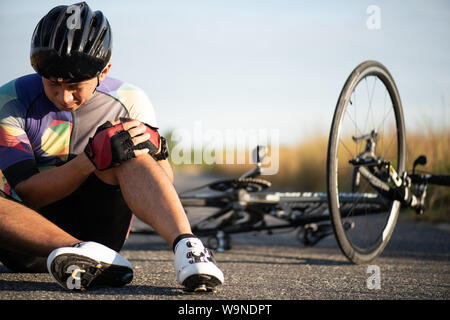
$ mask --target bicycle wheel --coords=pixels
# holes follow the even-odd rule
[[[398,91],[391,75],[383,65],[375,61],[366,61],[355,68],[348,78],[342,90],[335,110],[330,133],[327,158],[327,186],[329,210],[335,235],[341,250],[350,261],[357,264],[370,262],[381,253],[389,241],[396,224],[400,206],[400,201],[389,199],[379,187],[374,185],[372,177],[385,186],[393,185],[389,177],[389,164],[400,174],[405,170],[405,131],[402,107]],[[386,165],[379,166],[380,161]]]

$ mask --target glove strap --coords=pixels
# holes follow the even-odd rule
[[[164,160],[168,158],[169,156],[169,152],[166,139],[165,138],[161,136],[160,139],[160,152],[154,155],[153,156],[154,159],[158,161]]]

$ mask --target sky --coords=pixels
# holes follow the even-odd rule
[[[158,124],[162,131],[183,129],[188,135],[199,129],[220,131],[254,129],[279,132],[280,144],[293,145],[320,134],[328,135],[335,106],[340,92],[348,75],[358,64],[366,60],[376,60],[384,64],[392,74],[399,90],[403,105],[407,131],[421,130],[431,125],[436,128],[450,126],[450,1],[427,1],[363,1],[223,0],[195,0],[139,1],[89,0],[89,7],[104,12],[112,27],[114,45],[110,75],[143,88],[155,107]],[[0,85],[33,71],[29,62],[29,51],[31,35],[38,21],[54,6],[73,2],[44,0],[36,1],[14,0],[0,0]],[[367,22],[373,14],[367,8],[374,4],[379,10],[378,29],[368,28]]]

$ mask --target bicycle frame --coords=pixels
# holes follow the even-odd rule
[[[215,186],[219,183],[244,182],[248,181],[263,184],[265,188],[270,187],[270,182],[263,180],[251,180],[262,174],[260,151],[260,146],[256,148],[257,159],[255,168],[245,173],[237,179],[218,181],[180,193],[179,197],[183,206],[187,209],[194,207],[219,209],[197,221],[192,222],[192,231],[199,237],[209,237],[217,242],[217,246],[211,245],[219,252],[231,248],[229,235],[240,233],[266,231],[271,234],[273,230],[299,228],[298,237],[305,245],[312,245],[327,236],[334,233],[329,225],[328,198],[327,193],[317,192],[285,192],[249,191],[244,187],[237,187],[227,191],[197,192],[202,189]],[[426,157],[422,156],[418,158],[414,164],[413,172],[410,176],[405,172],[401,175],[395,171],[391,165],[383,160],[369,157],[365,154],[361,154],[357,159],[350,160],[359,174],[365,177],[378,193],[339,193],[339,200],[341,207],[341,211],[345,214],[349,212],[355,217],[361,214],[375,214],[388,210],[390,200],[399,200],[403,206],[415,209],[419,213],[423,213],[427,183],[437,183],[443,185],[450,185],[448,176],[421,175],[415,173],[416,166],[426,164]],[[388,168],[390,177],[393,183],[388,185],[371,173],[369,169],[374,166]],[[265,219],[267,215],[283,222],[268,224]],[[353,206],[346,211],[346,203],[359,203],[357,207]],[[413,194],[411,190],[412,183],[417,185],[417,194]],[[133,230],[134,233],[142,233],[155,234],[151,231]],[[368,147],[373,148],[372,134],[368,141]],[[209,227],[202,227],[215,221],[216,225]],[[353,228],[352,223],[345,228]]]
[[[329,221],[328,198],[326,193],[316,192],[270,192],[264,191],[250,192],[243,186],[226,191],[202,193],[196,193],[192,195],[184,195],[190,191],[180,193],[180,200],[185,207],[200,207],[219,208],[215,212],[193,223],[192,228],[193,232],[199,236],[207,236],[216,240],[218,252],[230,248],[229,235],[238,233],[266,231],[270,234],[274,230],[279,229],[300,228],[299,233],[303,237],[302,242],[306,245],[311,245],[323,238],[333,233],[330,227],[323,227]],[[365,151],[349,162],[354,165],[355,172],[361,175],[373,186],[377,193],[339,193],[339,200],[343,215],[350,213],[354,217],[361,215],[376,214],[388,210],[392,200],[400,201],[401,205],[414,209],[419,213],[423,213],[426,190],[426,184],[432,182],[448,183],[448,177],[444,176],[420,175],[415,174],[415,165],[426,163],[426,159],[423,155],[416,160],[413,170],[413,174],[409,175],[405,172],[401,174],[397,173],[391,164],[380,158],[375,158],[376,132],[354,139],[367,139]],[[260,183],[265,180],[251,181],[262,173],[260,151],[258,145],[256,152],[258,156],[255,168],[245,173],[238,179],[211,183],[191,191],[233,181],[248,181]],[[371,172],[370,168],[376,166],[388,171],[391,183],[384,182]],[[268,224],[264,218],[270,216],[284,222]],[[412,183],[419,185],[415,195],[411,190]],[[202,227],[213,222],[217,224],[211,227]],[[354,227],[351,222],[346,228]],[[347,209],[346,204],[353,204]],[[353,205],[358,202],[358,206]]]
[[[250,193],[242,190],[236,196],[232,194],[223,194],[219,195],[215,193],[207,194],[200,194],[193,196],[180,196],[181,203],[187,207],[216,207],[221,209],[193,224],[193,230],[198,225],[213,220],[218,219],[233,211],[239,212],[244,211],[251,214],[262,216],[267,214],[276,218],[287,221],[287,223],[276,225],[249,226],[242,224],[223,224],[220,231],[226,231],[226,233],[234,233],[277,229],[302,226],[316,222],[329,221],[328,213],[327,194],[323,193],[300,192]],[[349,194],[340,194],[340,199],[342,203],[358,201],[362,203],[372,205],[371,208],[360,208],[366,213],[370,213],[370,209],[375,213],[380,210],[385,210],[386,201],[381,196],[374,194]],[[210,235],[220,230],[215,229],[197,229],[203,235]]]
[[[260,151],[259,145],[256,150],[257,158],[255,168],[245,173],[236,180],[229,180],[214,182],[179,194],[182,205],[188,209],[192,207],[217,208],[218,210],[199,220],[192,223],[192,229],[195,234],[202,237],[207,236],[216,240],[218,251],[223,251],[230,247],[228,235],[249,232],[266,231],[270,234],[273,230],[298,228],[304,245],[311,245],[323,238],[333,233],[331,227],[324,227],[324,223],[329,225],[328,198],[326,193],[318,192],[270,192],[264,191],[254,192],[246,190],[245,182],[258,183],[267,187],[271,184],[263,180],[252,180],[262,174]],[[377,213],[388,209],[388,201],[380,195],[375,193],[341,193],[339,197],[344,211],[347,203],[359,202],[361,206],[349,208],[353,215]],[[201,193],[195,191],[205,188],[213,188],[230,184],[235,181],[244,183],[241,187],[230,188],[230,190]],[[266,215],[284,222],[268,224],[265,219]],[[205,227],[211,223],[215,223],[214,226]],[[197,192],[187,196],[191,192]]]

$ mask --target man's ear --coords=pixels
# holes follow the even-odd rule
[[[111,63],[108,63],[107,65],[100,74],[99,77],[99,81],[103,81],[108,73],[110,69],[111,65]]]

